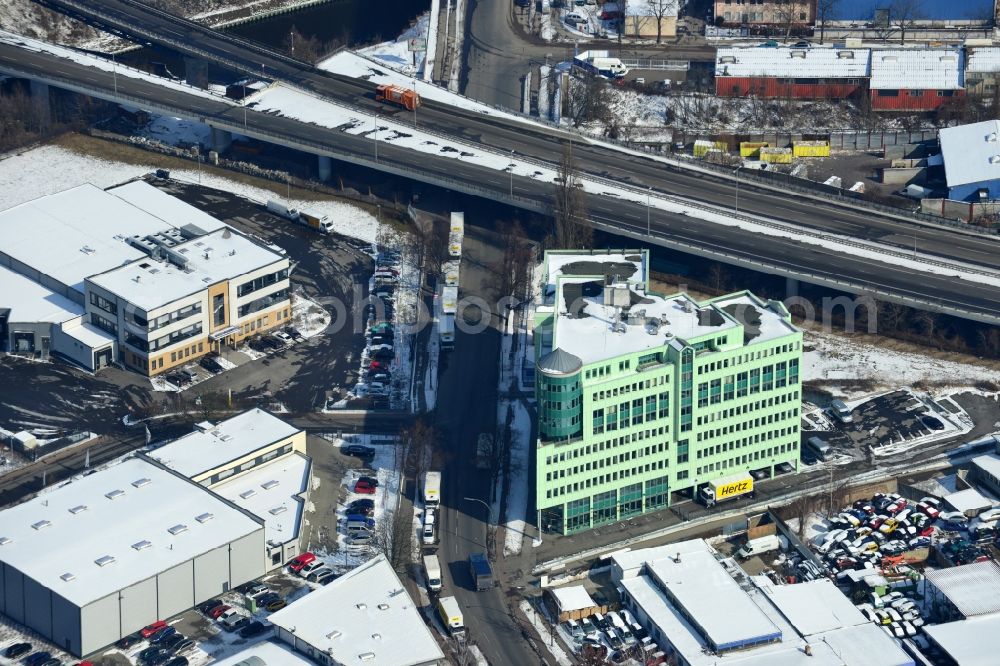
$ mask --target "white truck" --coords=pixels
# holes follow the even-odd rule
[[[266,206],[267,210],[290,221],[297,223],[315,230],[320,233],[327,234],[331,233],[333,229],[333,225],[327,216],[317,215],[288,206],[276,200],[268,200]]]
[[[428,471],[425,475],[423,487],[424,499],[425,508],[435,508],[439,506],[440,502],[441,476],[441,472],[437,471]]]
[[[458,291],[458,286],[443,286],[441,294],[441,313],[454,315],[457,311]]]
[[[436,554],[432,554],[423,556],[423,561],[427,583],[428,591],[435,592],[440,591],[442,587],[441,572],[440,564]]]
[[[457,637],[465,634],[464,619],[461,610],[455,597],[443,597],[438,600],[438,613],[450,636]]]
[[[746,559],[752,556],[761,554],[775,550],[786,548],[787,542],[783,537],[777,535],[770,535],[749,540],[738,550],[737,555],[742,559]]]
[[[698,491],[697,499],[707,507],[711,507],[721,502],[747,495],[753,496],[753,476],[748,472],[743,472],[710,481]]]
[[[455,314],[441,314],[438,321],[438,326],[440,345],[441,351],[446,351],[454,349],[455,343]]]

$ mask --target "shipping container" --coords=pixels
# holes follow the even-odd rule
[[[792,148],[782,148],[770,147],[760,149],[760,161],[772,164],[790,164],[792,161]]]
[[[796,157],[830,157],[830,146],[828,141],[793,141],[793,155]]]
[[[728,143],[724,141],[715,141],[698,139],[694,143],[694,148],[693,153],[695,157],[703,157],[710,152],[717,152],[715,151],[727,152],[729,148]]]
[[[716,95],[720,97],[732,97],[753,96],[762,98],[813,99],[845,99],[858,94],[866,89],[866,78],[842,78],[814,79],[767,77],[743,77],[721,76],[716,78]]]
[[[759,152],[761,148],[769,147],[769,142],[740,142],[740,155],[745,158],[752,157],[759,157]]]

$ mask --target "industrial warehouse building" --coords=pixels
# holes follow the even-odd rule
[[[717,95],[725,97],[755,96],[762,98],[803,99],[839,99],[867,95],[873,111],[893,112],[932,111],[965,94],[965,51],[961,48],[883,49],[813,47],[809,48],[744,46],[717,49],[715,70]]]
[[[290,316],[289,261],[276,249],[243,235],[214,218],[139,180],[106,191],[88,184],[0,211],[0,350],[35,356],[58,354],[92,371],[116,362],[150,375],[168,371],[216,349],[287,322]]]
[[[45,492],[33,499],[0,512],[0,610],[7,617],[30,628],[63,649],[78,656],[94,652],[159,619],[169,617],[264,574],[264,521],[208,492],[196,483],[147,459],[133,457]]]
[[[260,518],[265,524],[265,567],[270,570],[279,567],[300,553],[299,536],[311,485],[311,460],[306,454],[306,433],[261,409],[252,409],[220,423],[203,422],[196,425],[194,432],[164,445],[145,455],[199,484],[244,510]]]
[[[666,297],[648,292],[648,253],[644,250],[612,251],[548,251],[544,259],[544,299],[536,308],[534,331],[539,434],[536,459],[536,503],[540,528],[559,533],[577,532],[668,506],[673,492],[693,491],[713,480],[742,472],[796,467],[799,459],[801,333],[782,304],[741,292],[699,303],[684,293]]]
[[[673,662],[690,666],[711,666],[732,661],[743,666],[772,666],[776,664],[809,664],[813,666],[914,666],[914,662],[887,633],[867,619],[828,579],[778,586],[767,576],[748,576],[731,560],[727,560],[706,542],[699,539],[611,555],[611,577],[621,593],[622,603]]]
[[[379,666],[436,666],[447,662],[435,638],[431,633],[418,608],[384,555],[380,555],[273,614],[268,619],[277,629],[277,638],[322,666],[337,666],[349,664],[375,664]]]
[[[949,199],[957,201],[982,202],[1000,199],[1000,121],[992,120],[942,129],[938,133]]]

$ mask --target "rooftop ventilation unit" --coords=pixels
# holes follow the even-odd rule
[[[389,609],[390,608],[389,604],[384,603],[380,603],[378,606],[379,609],[385,611]]]
[[[994,155],[989,157],[989,162],[992,164],[996,164],[1000,163],[1000,155]]]
[[[790,52],[790,58],[806,59],[806,51],[802,50],[794,50]]]
[[[896,62],[898,61],[898,57],[893,55],[886,55],[882,56],[882,61],[885,62]]]
[[[326,634],[326,638],[332,640],[336,639],[342,636],[342,632],[338,630],[333,630]]]
[[[141,478],[132,482],[132,485],[136,488],[140,488],[145,486],[151,483],[151,480],[148,478]]]
[[[735,64],[737,59],[733,56],[723,56],[719,58],[719,64]]]
[[[358,603],[357,605],[356,603],[356,608],[363,611],[367,609],[367,605],[364,603]]]
[[[63,574],[59,577],[65,582],[71,582],[76,579],[76,577],[73,573],[67,572]]]
[[[101,567],[104,567],[115,562],[116,558],[109,555],[105,555],[95,560],[95,564]]]
[[[239,494],[242,499],[248,499],[253,496],[257,494],[255,490],[254,489],[250,489]]]
[[[196,520],[200,523],[204,524],[214,519],[214,514],[210,513],[204,513],[196,516]]]
[[[227,442],[232,440],[234,439],[233,435],[225,434],[220,437],[221,441]]]
[[[87,510],[88,507],[85,505],[78,505],[69,509],[70,513],[75,515]]]
[[[371,637],[373,640],[378,641],[382,639],[381,634],[377,633],[372,633]]]
[[[269,490],[279,485],[279,482],[276,480],[270,480],[260,485],[264,490]]]
[[[36,530],[41,530],[48,527],[52,525],[51,521],[42,519],[42,520],[34,523],[30,526]]]
[[[998,135],[996,132],[992,132],[986,136],[985,140],[988,142],[994,143],[998,141]]]
[[[839,51],[837,55],[838,59],[854,59],[855,55],[853,51]]]
[[[188,531],[188,527],[183,524],[178,524],[168,528],[168,532],[173,535],[178,535]]]
[[[146,540],[142,540],[131,545],[134,550],[139,551],[150,548],[152,545],[150,541]]]
[[[272,515],[278,515],[285,512],[288,508],[282,505],[273,508],[268,511]]]
[[[359,660],[364,661],[373,661],[376,656],[374,652],[366,652],[358,655]]]
[[[6,545],[12,543],[13,540],[11,538],[4,536],[5,537],[0,537],[0,546]]]
[[[124,491],[120,489],[116,489],[105,494],[104,496],[110,500],[114,500],[119,498],[125,495]]]

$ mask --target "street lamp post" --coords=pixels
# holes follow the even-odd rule
[[[417,93],[417,80],[415,76],[413,79],[414,104],[413,113],[414,129],[418,128],[417,127],[417,109],[419,97]]]
[[[734,212],[738,213],[739,193],[739,172],[743,165],[737,167],[735,171],[736,182],[735,191],[735,197]]]
[[[117,97],[117,69],[116,58],[114,53],[112,53],[113,65],[113,75],[114,93]]]
[[[243,96],[242,103],[244,111],[244,129],[247,130],[247,101],[246,84],[244,79],[243,88]]]
[[[652,187],[650,186],[647,191],[647,236],[651,236],[651,191]]]
[[[489,553],[490,547],[490,535],[492,527],[492,506],[483,500],[477,498],[465,497],[464,500],[468,501],[477,502],[483,505],[487,510],[487,520],[486,543],[487,552]]]
[[[375,161],[378,162],[378,114],[376,111],[375,118],[374,140],[375,142]]]
[[[513,160],[515,151],[512,149],[510,152],[511,157],[511,161],[509,166],[510,178],[510,197],[513,198],[513,178],[514,164]]]

